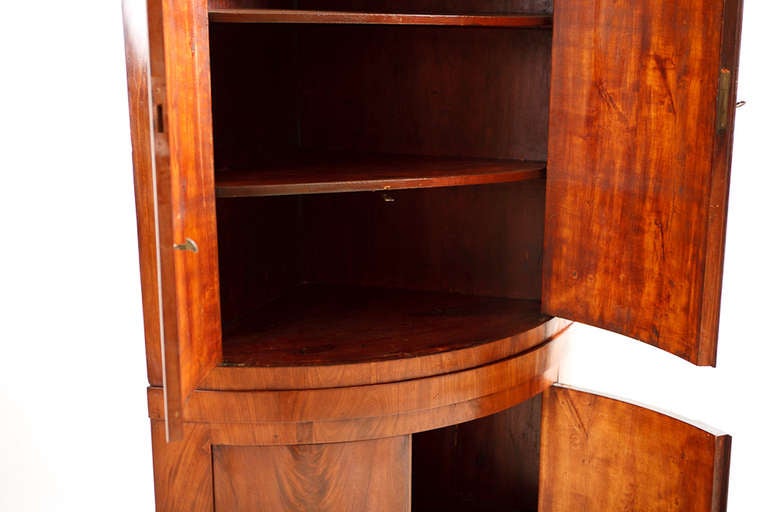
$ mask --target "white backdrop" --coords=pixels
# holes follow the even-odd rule
[[[0,511],[142,512],[153,508],[150,442],[145,397],[146,375],[144,359],[120,5],[118,0],[12,2],[4,0],[0,22],[0,340]],[[729,510],[751,512],[762,508],[768,443],[762,434],[767,386],[761,374],[768,356],[766,329],[760,323],[767,310],[768,274],[765,263],[768,176],[765,153],[768,100],[765,53],[768,48],[768,4],[762,0],[746,0],[739,97],[749,102],[738,114],[726,256],[725,284],[718,369],[697,368],[639,343],[583,327],[561,376],[565,382],[624,396],[701,420],[734,434]]]

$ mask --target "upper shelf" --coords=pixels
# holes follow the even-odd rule
[[[308,24],[367,24],[390,25],[472,26],[529,28],[546,28],[552,26],[552,16],[544,14],[483,15],[449,14],[413,14],[362,12],[348,12],[304,10],[260,9],[209,9],[209,21],[219,23],[285,23]]]
[[[389,190],[507,183],[545,177],[545,163],[528,161],[389,155],[334,155],[323,154],[296,157],[260,166],[257,170],[219,171],[216,176],[216,197],[244,197]]]

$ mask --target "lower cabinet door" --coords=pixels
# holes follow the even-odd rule
[[[613,512],[636,511],[651,512],[655,511],[708,512],[726,510],[730,446],[730,436],[636,405],[556,384],[546,391],[543,397],[540,466],[539,512],[609,511]]]

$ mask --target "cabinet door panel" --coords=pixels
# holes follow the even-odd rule
[[[598,326],[648,342],[695,363],[713,365],[715,359],[732,128],[741,0],[621,0],[610,2],[571,0],[557,4],[554,22],[553,59],[549,132],[543,306],[547,313]]]
[[[210,110],[210,82],[208,58],[207,10],[205,1],[148,0],[148,15],[153,134],[154,192],[158,275],[164,388],[169,439],[180,439],[184,403],[199,381],[221,358],[221,345],[212,149]]]
[[[706,430],[683,421],[639,406],[565,387],[554,386],[544,393],[542,409],[541,456],[539,512],[578,511],[656,511],[705,512],[724,511],[726,506],[730,443],[730,436]]]

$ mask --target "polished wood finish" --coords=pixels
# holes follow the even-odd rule
[[[211,443],[208,426],[203,424],[185,424],[183,442],[166,442],[165,425],[163,421],[152,421],[152,441],[154,470],[156,511],[161,512],[211,512],[213,508],[213,487],[211,457]]]
[[[647,342],[700,365],[714,365],[722,265],[722,241],[730,154],[722,149],[730,145],[733,112],[722,130],[716,119],[719,76],[723,66],[734,65],[738,3],[730,1],[690,0],[674,2],[659,0],[600,2],[577,0],[558,4],[554,28],[548,172],[543,307],[547,312],[615,331]],[[726,100],[732,107],[735,85]]]
[[[528,399],[544,390],[555,380],[565,341],[562,336],[515,356],[474,368],[417,379],[372,385],[317,389],[230,391],[194,391],[186,404],[185,414],[188,421],[215,424],[249,424],[252,444],[293,444],[338,442],[396,436],[445,426],[495,413]],[[164,412],[162,388],[150,388],[148,393],[150,418],[162,420]]]
[[[738,68],[743,0],[723,0],[723,21],[721,31],[720,68],[731,71],[731,91],[724,99],[723,109],[727,114],[724,128],[718,127],[718,135],[715,139],[712,162],[712,173],[707,224],[707,234],[703,282],[705,292],[702,298],[702,306],[700,324],[700,336],[702,340],[714,340],[710,343],[702,343],[700,350],[700,358],[716,361],[716,345],[719,323],[722,276],[731,159],[732,155],[735,117]]]
[[[291,512],[385,511],[390,512],[410,512],[411,448],[410,435],[377,440],[333,444],[262,447],[245,447],[215,446],[213,452],[213,467],[215,486],[215,509],[228,512],[272,511]]]
[[[551,16],[535,15],[473,15],[439,14],[409,14],[362,12],[341,12],[337,11],[261,9],[209,9],[209,20],[214,23],[298,23],[321,24],[358,24],[472,26],[530,28],[550,27],[552,20]]]
[[[163,328],[159,315],[159,296],[154,191],[150,108],[149,57],[146,1],[142,0],[123,0],[122,5],[123,11],[131,137],[136,211],[137,215],[137,232],[139,240],[139,254],[145,343],[149,385],[162,386],[163,380],[161,332]]]
[[[531,510],[538,499],[540,510],[719,510],[725,507],[729,439],[620,402],[553,386],[570,324],[554,314],[616,329],[701,364],[713,364],[735,88],[717,91],[735,79],[740,0],[565,2],[546,0],[411,0],[261,0],[123,0],[150,390],[148,394],[158,511],[305,510],[408,510],[411,479],[416,507],[425,510]]]
[[[181,347],[179,343],[179,327],[176,312],[180,310],[176,290],[176,263],[173,251],[174,238],[173,213],[174,202],[171,180],[171,167],[166,115],[167,110],[164,42],[163,7],[160,0],[146,3],[149,35],[150,107],[149,119],[153,145],[151,149],[154,211],[152,221],[155,225],[156,269],[158,281],[158,293],[159,310],[157,314],[162,329],[160,335],[163,388],[165,392],[166,422],[166,435],[169,441],[183,439],[183,404],[188,392],[182,383]]]
[[[423,343],[419,346],[415,343],[413,349],[396,358],[381,358],[372,347],[369,357],[355,363],[329,360],[323,364],[303,365],[289,364],[265,366],[243,366],[230,364],[214,368],[201,382],[200,389],[242,391],[250,390],[315,389],[377,384],[415,379],[477,367],[522,353],[546,340],[555,338],[565,331],[571,323],[557,318],[545,320],[532,310],[527,316],[522,309],[512,314],[514,319],[514,330],[505,330],[497,340],[480,343],[458,343],[454,346],[446,342],[456,335],[443,338],[440,344],[430,346],[426,332],[420,331]],[[389,338],[396,347],[395,353],[406,349],[409,344],[407,339]],[[462,326],[463,331],[474,337],[483,328]],[[378,341],[379,349],[387,350],[387,346]],[[344,331],[335,331],[343,336]],[[435,342],[441,338],[435,335]]]
[[[209,10],[228,9],[292,9],[354,12],[359,11],[383,13],[405,12],[409,13],[454,14],[462,15],[477,14],[513,15],[522,13],[537,14],[552,14],[553,6],[552,0],[411,0],[407,3],[400,0],[302,0],[298,2],[294,0],[208,0]]]
[[[320,366],[332,364],[349,364],[408,359],[459,350],[492,342],[526,332],[550,319],[541,315],[539,302],[455,294],[360,287],[303,285],[285,297],[277,300],[250,314],[248,321],[236,331],[226,334],[223,362],[224,366]]]
[[[569,388],[554,386],[544,393],[541,437],[540,512],[570,512],[575,510],[646,511],[714,512],[726,510],[730,437],[642,407]]]
[[[325,154],[288,158],[284,161],[270,162],[252,171],[230,171],[218,173],[216,180],[216,196],[224,198],[237,197],[391,190],[507,183],[544,177],[545,163],[510,160],[490,160],[407,156],[401,155],[365,155]]]
[[[304,152],[330,152],[363,155],[401,155],[505,160],[546,161],[547,115],[551,32],[547,30],[390,26],[270,24],[256,26],[239,24],[211,24],[211,56],[215,158],[217,171],[245,170],[252,171]]]
[[[403,435],[412,432],[420,432],[472,420],[497,413],[515,405],[542,391],[552,383],[541,379],[536,382],[532,382],[493,394],[454,404],[437,407],[429,411],[414,411],[395,416],[360,418],[355,421],[335,422],[314,422],[310,424],[282,423],[211,423],[211,435],[214,443],[234,445],[274,445],[345,442]]]
[[[548,93],[550,74],[551,30],[492,29],[480,27],[331,26],[309,25],[302,29],[298,57],[301,64],[301,143],[304,148],[360,152],[546,161]]]
[[[149,47],[153,125],[154,191],[160,307],[158,315],[162,322],[163,378],[166,401],[169,440],[182,437],[183,404],[200,380],[221,358],[217,257],[210,112],[210,96],[201,91],[209,91],[207,11],[204,1],[152,0],[148,2]],[[176,250],[176,244],[184,244],[186,240],[193,240],[198,248],[195,252]],[[190,40],[195,50],[190,52]]]

